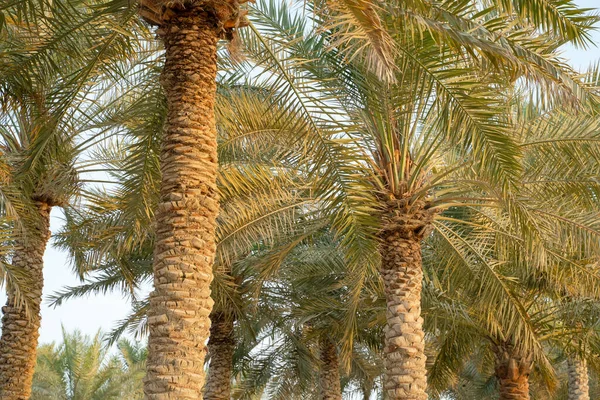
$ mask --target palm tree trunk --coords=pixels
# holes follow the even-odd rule
[[[210,338],[208,344],[210,359],[207,381],[205,387],[205,392],[204,396],[205,400],[229,400],[231,397],[231,380],[233,361],[233,356],[235,348],[234,329],[234,322],[232,318],[221,312],[214,312],[211,316],[211,321]]]
[[[159,31],[163,38],[166,52],[165,64],[161,81],[167,98],[168,111],[161,153],[161,200],[156,213],[156,242],[154,254],[154,290],[150,296],[148,358],[144,390],[147,398],[152,400],[185,399],[201,399],[205,376],[203,368],[210,325],[209,317],[213,304],[210,287],[215,249],[215,228],[219,205],[216,185],[217,167],[217,148],[214,109],[217,62],[216,48],[220,33],[219,22],[213,12],[204,11],[207,2],[199,2],[167,11],[169,19],[163,23]]]
[[[500,395],[499,400],[530,400],[529,389],[529,377],[532,367],[532,360],[530,355],[521,355],[511,344],[504,344],[495,348],[496,358],[495,373],[500,385]]]
[[[568,386],[568,400],[590,400],[589,389],[589,381],[587,363],[584,359],[574,358],[569,358],[568,363],[568,373],[569,377]]]
[[[320,340],[320,353],[321,369],[319,378],[320,390],[320,399],[325,400],[341,400],[342,398],[339,371],[339,364],[337,350],[335,343],[330,338],[323,336]]]
[[[12,264],[26,273],[27,281],[30,290],[27,294],[28,298],[29,316],[18,300],[15,291],[7,289],[7,303],[2,309],[3,313],[2,322],[2,335],[0,341],[0,399],[7,400],[26,400],[30,398],[32,381],[36,360],[36,354],[41,318],[40,313],[43,285],[43,255],[50,236],[49,221],[51,207],[44,203],[36,203],[38,214],[37,226],[27,231],[27,237],[16,242]]]
[[[381,276],[384,284],[387,307],[386,313],[385,342],[384,355],[385,359],[384,398],[392,400],[426,400],[427,374],[423,322],[421,315],[421,297],[423,273],[422,269],[421,240],[428,234],[435,211],[422,201],[410,203],[405,199],[395,199],[388,203],[388,211],[383,220],[382,230],[380,234]]]

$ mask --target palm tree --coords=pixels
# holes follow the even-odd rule
[[[2,336],[0,340],[0,397],[8,399],[20,399],[29,398],[40,324],[40,306],[42,298],[43,276],[43,254],[50,236],[50,212],[53,206],[65,206],[77,189],[77,175],[74,169],[76,151],[68,132],[73,109],[67,110],[61,114],[52,114],[54,93],[64,90],[58,75],[45,76],[31,74],[23,84],[4,94],[5,107],[0,117],[2,126],[0,130],[2,163],[7,167],[3,172],[3,191],[19,191],[23,205],[22,224],[11,223],[6,226],[14,231],[14,240],[10,245],[10,264],[24,275],[25,291],[21,297],[22,288],[12,281],[7,287],[7,304],[3,307]],[[7,42],[3,42],[2,53],[11,51],[17,53],[37,43],[12,19],[6,29]],[[56,130],[64,132],[42,150],[36,164],[31,164],[28,158],[39,137],[46,130]],[[3,202],[2,215],[9,215],[10,202]]]
[[[7,282],[7,305],[3,308],[2,335],[0,342],[0,398],[19,399],[29,398],[33,373],[40,321],[40,307],[43,283],[43,264],[42,257],[50,235],[49,226],[51,208],[58,206],[65,207],[78,192],[81,181],[79,174],[88,171],[90,164],[79,157],[89,148],[89,141],[82,140],[73,132],[80,132],[86,110],[94,107],[90,97],[102,97],[103,89],[90,84],[107,71],[98,66],[106,67],[116,60],[114,51],[106,51],[106,43],[96,38],[109,36],[114,26],[107,18],[102,22],[90,20],[89,15],[95,6],[87,2],[71,1],[66,4],[60,1],[46,2],[10,2],[2,5],[0,79],[2,90],[1,134],[2,180],[3,201],[2,205],[3,231],[11,231],[10,235],[3,234],[4,245],[10,250],[2,263],[9,266],[4,277]],[[127,45],[120,50],[135,48]],[[112,41],[115,46],[123,41]]]
[[[301,243],[284,259],[278,275],[265,282],[255,325],[261,327],[256,338],[239,343],[242,352],[236,367],[240,370],[233,393],[234,398],[247,399],[260,395],[275,399],[342,399],[342,394],[349,394],[354,390],[369,393],[375,389],[375,382],[380,375],[382,365],[378,355],[381,350],[381,322],[384,317],[384,305],[376,274],[372,275],[361,297],[360,324],[350,358],[350,369],[345,369],[340,361],[340,351],[344,333],[343,329],[345,309],[348,305],[348,289],[343,287],[347,269],[339,245],[329,232],[325,231]],[[251,258],[243,262],[253,263]]]
[[[219,151],[220,169],[217,181],[222,211],[217,224],[218,246],[214,265],[213,298],[216,303],[211,316],[213,323],[209,345],[211,368],[205,390],[205,398],[229,398],[228,387],[232,373],[232,329],[235,319],[244,323],[247,312],[243,295],[250,299],[255,295],[256,287],[273,273],[269,269],[279,254],[288,251],[289,244],[308,236],[322,225],[321,217],[309,208],[314,201],[310,182],[298,165],[298,159],[303,160],[300,146],[294,143],[300,124],[292,123],[296,130],[289,129],[290,117],[283,122],[277,121],[283,104],[270,101],[269,90],[244,85],[227,87],[224,82],[217,96],[217,128],[220,133]],[[98,149],[96,159],[108,173],[107,179],[115,183],[110,189],[86,190],[86,204],[66,211],[66,230],[59,235],[59,244],[69,251],[82,278],[88,274],[95,277],[78,288],[68,288],[58,302],[73,295],[82,295],[92,291],[121,289],[136,301],[135,290],[152,276],[152,250],[155,237],[154,208],[158,200],[160,128],[165,117],[165,100],[157,83],[155,66],[145,61],[136,68],[145,69],[144,73],[138,71],[140,81],[132,81],[123,97],[121,90],[109,105],[88,116],[97,129],[120,132],[123,138]],[[248,272],[232,266],[239,260],[257,249],[272,249],[260,274],[247,278]],[[144,321],[142,329],[146,329],[147,299],[142,299],[130,319],[115,332],[121,333],[131,322]],[[251,270],[256,271],[260,266],[254,265]]]
[[[561,348],[562,360],[566,359],[564,372],[567,377],[565,381],[567,399],[584,400],[592,399],[591,392],[590,377],[597,368],[597,349],[600,330],[598,323],[598,299],[584,295],[576,297],[566,295],[556,301],[564,304],[564,311],[560,312],[560,317],[566,327],[570,327],[570,333],[567,337],[568,345]]]
[[[427,288],[438,298],[432,301],[427,300],[428,305],[437,308],[436,331],[431,333],[430,344],[433,350],[430,385],[434,398],[468,399],[472,398],[491,399],[558,399],[589,397],[589,377],[585,361],[579,361],[574,367],[572,359],[585,360],[582,356],[564,355],[573,353],[573,345],[579,336],[589,335],[595,328],[587,330],[585,335],[579,330],[564,325],[562,320],[563,314],[575,312],[576,308],[570,307],[560,308],[546,302],[547,309],[538,309],[530,304],[524,304],[537,339],[542,345],[542,355],[539,350],[523,350],[512,344],[518,341],[509,335],[510,327],[501,326],[500,321],[496,321],[496,331],[490,330],[482,319],[484,312],[466,295],[462,300]]]
[[[230,398],[231,388],[232,364],[235,347],[234,326],[234,319],[232,315],[228,315],[223,312],[214,311],[211,315],[211,329],[210,338],[208,344],[208,351],[210,358],[207,380],[204,389],[204,398],[208,400],[215,399],[225,399]]]
[[[540,52],[549,42],[564,40],[559,29],[546,35],[530,29],[549,9],[534,17],[529,6],[519,3],[517,16],[500,4],[481,14],[475,3],[467,2],[440,10],[427,1],[418,5],[382,5],[383,28],[392,33],[396,69],[391,80],[384,81],[370,72],[369,58],[353,57],[349,66],[345,61],[354,44],[336,42],[326,33],[336,34],[335,22],[328,26],[329,13],[322,14],[323,24],[331,30],[307,36],[301,21],[277,7],[262,4],[256,17],[256,26],[264,28],[267,51],[250,37],[245,38],[250,56],[269,71],[274,86],[289,88],[288,101],[297,104],[301,114],[310,119],[312,111],[336,116],[331,124],[323,128],[318,117],[313,128],[316,137],[326,137],[326,129],[338,129],[335,138],[346,138],[350,147],[362,149],[358,159],[330,162],[324,155],[318,167],[335,169],[339,165],[353,165],[355,186],[362,188],[361,194],[350,198],[354,206],[351,213],[342,193],[348,182],[336,182],[338,190],[331,190],[324,201],[338,212],[332,227],[343,239],[342,246],[354,245],[354,251],[349,253],[350,285],[360,288],[364,272],[376,268],[378,259],[370,253],[374,245],[358,247],[352,238],[377,234],[382,276],[386,289],[388,320],[386,331],[386,374],[385,393],[388,398],[425,398],[426,374],[420,298],[422,274],[421,261],[421,241],[433,230],[450,240],[439,223],[442,209],[491,200],[487,195],[468,196],[475,187],[508,188],[518,174],[520,150],[511,134],[511,123],[506,114],[506,98],[500,94],[516,76],[523,76],[567,97],[573,98],[560,79],[547,80],[550,69],[556,77],[575,76],[557,60],[549,47]],[[527,18],[522,42],[510,33],[511,27],[500,21]],[[367,222],[366,230],[356,231],[351,219],[366,213],[378,219]],[[352,337],[356,308],[349,307],[346,332]],[[486,74],[479,67],[483,65],[504,65],[498,73]],[[564,13],[562,17],[581,28],[579,40],[585,36],[583,26]],[[329,171],[331,181],[348,176]],[[276,60],[268,54],[284,54],[284,60]],[[503,40],[490,39],[500,34]],[[528,43],[536,42],[535,50]],[[465,33],[466,26],[474,28]],[[335,49],[327,46],[335,42]]]
[[[34,375],[31,400],[99,400],[103,399],[134,400],[143,398],[142,381],[144,374],[146,352],[144,347],[122,339],[118,346],[119,355],[110,356],[107,348],[103,347],[101,335],[97,334],[91,339],[78,332],[69,333],[63,330],[63,341],[57,346],[53,344],[41,346],[38,355],[36,369]]]
[[[493,364],[501,399],[529,399],[530,375],[538,374],[540,386],[552,388],[556,381],[548,348],[561,348],[572,357],[579,358],[589,352],[596,320],[577,310],[596,302],[600,293],[597,288],[598,220],[597,183],[590,177],[597,172],[597,152],[598,116],[592,113],[570,114],[559,108],[539,113],[530,105],[517,104],[514,118],[519,129],[520,146],[523,150],[521,185],[512,191],[513,200],[499,203],[495,210],[473,207],[448,209],[440,218],[446,223],[437,230],[444,235],[461,239],[453,244],[439,237],[431,236],[427,248],[428,301],[435,312],[429,314],[430,332],[438,337],[437,357],[429,378],[434,387],[445,388],[482,337],[491,344],[487,358],[488,364]],[[493,292],[483,289],[484,285],[491,288],[495,279],[498,284]],[[531,225],[533,230],[520,228],[523,223]],[[456,257],[447,258],[448,252],[454,252]],[[530,247],[532,238],[537,244],[535,248]],[[463,271],[460,264],[472,266]],[[514,308],[513,312],[504,312],[508,307]],[[517,215],[522,223],[513,222]]]
[[[168,109],[161,153],[161,195],[156,214],[156,240],[154,256],[154,290],[150,298],[148,322],[149,332],[149,353],[145,383],[145,392],[149,399],[169,398],[178,399],[196,399],[204,383],[205,341],[209,337],[210,321],[209,317],[213,304],[210,294],[212,267],[216,251],[215,238],[216,219],[218,214],[217,175],[217,143],[214,111],[217,65],[217,43],[220,38],[231,35],[234,28],[244,24],[238,1],[185,2],[181,1],[140,1],[140,14],[146,21],[159,26],[158,32],[165,46],[165,62],[161,78]]]
[[[333,340],[326,335],[323,335],[319,341],[320,348],[319,351],[319,358],[322,364],[319,376],[319,380],[320,398],[324,400],[342,400],[342,393],[340,381],[338,354],[337,347]]]
[[[214,110],[217,66],[217,43],[220,38],[233,39],[236,28],[248,24],[239,6],[246,1],[182,1],[140,0],[140,14],[147,22],[160,27],[157,31],[165,46],[165,60],[161,80],[167,101],[167,112],[161,159],[161,197],[155,217],[157,226],[154,259],[154,291],[150,299],[148,324],[149,328],[149,356],[145,393],[150,397],[197,398],[197,388],[203,386],[204,344],[209,335],[211,301],[209,288],[212,278],[212,267],[215,255],[215,231],[218,212],[217,179],[217,147]],[[353,19],[376,16],[367,6],[369,2],[343,2],[352,12]],[[367,42],[378,41],[380,29],[375,27]],[[382,46],[375,42],[375,49]]]
[[[570,358],[568,362],[568,385],[569,399],[576,400],[590,400],[589,389],[589,381],[587,361],[576,358]]]

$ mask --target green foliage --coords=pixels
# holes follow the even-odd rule
[[[346,309],[350,303],[349,290],[344,284],[348,270],[338,244],[327,231],[318,236],[300,243],[283,261],[279,274],[264,284],[255,318],[262,321],[257,336],[250,337],[239,331],[237,336],[240,341],[238,348],[244,356],[234,359],[236,374],[234,398],[249,399],[261,393],[272,399],[307,399],[318,398],[318,389],[315,385],[322,362],[319,357],[319,342],[323,336],[335,343],[343,343]],[[381,292],[377,276],[370,276],[360,298],[357,333],[350,359],[349,370],[339,365],[342,377],[342,390],[348,395],[354,391],[370,391],[375,389],[377,378],[381,375],[382,361],[379,356],[382,349],[382,336],[381,323],[385,316],[385,302],[377,295]],[[251,265],[254,259],[243,261]]]
[[[70,333],[63,330],[63,340],[58,345],[54,344],[42,345],[38,350],[37,361],[32,390],[32,400],[134,400],[143,398],[142,381],[145,371],[146,349],[139,344],[135,344],[125,339],[121,340],[117,347],[117,354],[111,355],[108,349],[104,347],[99,333],[92,338],[84,336],[78,331]]]
[[[598,67],[580,76],[556,52],[564,43],[590,47],[590,29],[599,18],[568,0],[411,0],[378,2],[355,0],[277,2],[261,0],[249,8],[250,27],[238,31],[242,57],[221,57],[216,110],[220,167],[218,181],[221,202],[213,287],[214,308],[232,314],[236,321],[235,398],[313,398],[318,392],[315,383],[319,366],[316,342],[324,334],[341,344],[343,385],[350,391],[376,391],[380,374],[384,301],[377,271],[379,264],[377,249],[382,214],[393,201],[426,202],[438,212],[423,247],[425,275],[423,308],[427,332],[431,395],[455,398],[495,398],[497,389],[493,373],[493,345],[511,343],[535,359],[532,389],[538,397],[564,394],[562,356],[574,353],[589,359],[590,367],[598,370],[598,287],[600,120],[598,116]],[[64,289],[53,298],[56,305],[69,298],[116,290],[127,293],[135,309],[113,332],[113,340],[129,328],[144,334],[147,300],[138,291],[152,279],[153,223],[160,181],[160,147],[166,104],[160,85],[161,50],[137,16],[135,1],[41,1],[12,2],[0,7],[0,87],[2,91],[0,125],[0,236],[7,249],[32,199],[45,199],[65,207],[66,228],[57,237],[57,245],[69,251],[82,285]],[[97,341],[66,335],[63,345],[41,347],[35,391],[37,398],[124,398],[127,378],[139,383],[141,350],[121,342],[119,359],[106,356]],[[0,279],[18,281],[19,273],[3,262]]]

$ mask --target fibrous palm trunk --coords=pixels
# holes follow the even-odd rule
[[[530,355],[526,355],[520,354],[511,344],[504,344],[499,346],[495,349],[496,357],[495,373],[500,386],[500,400],[530,400],[529,389],[529,378],[532,368],[532,359]]]
[[[320,393],[320,399],[325,400],[341,400],[342,398],[339,370],[339,364],[337,350],[335,343],[327,336],[320,337],[320,354],[321,368],[319,377]]]
[[[211,321],[210,338],[208,344],[208,348],[210,357],[210,361],[204,396],[205,400],[229,400],[231,397],[231,379],[233,363],[233,356],[235,348],[234,330],[234,323],[233,318],[221,312],[214,312],[211,315]]]
[[[589,381],[587,363],[584,359],[574,358],[569,358],[568,363],[568,373],[569,377],[568,384],[568,400],[590,400],[589,389]]]
[[[423,275],[421,253],[421,242],[429,227],[433,214],[424,204],[409,204],[403,200],[390,203],[380,237],[380,252],[382,260],[381,275],[384,283],[387,306],[387,324],[385,330],[385,377],[384,386],[385,398],[392,400],[398,399],[407,400],[426,400],[426,361],[423,325],[421,314],[421,295]]]
[[[15,291],[8,289],[6,306],[2,308],[3,313],[2,322],[2,335],[0,341],[0,399],[7,400],[26,400],[30,398],[32,381],[36,360],[36,353],[41,319],[40,312],[43,284],[43,255],[50,235],[49,224],[49,218],[51,207],[44,203],[35,203],[39,214],[35,221],[35,225],[26,232],[25,237],[16,243],[12,260],[13,266],[25,272],[29,289],[27,294],[28,316],[22,304],[19,304]]]
[[[214,14],[194,5],[173,10],[160,29],[165,45],[166,57],[162,80],[168,104],[168,111],[161,152],[161,198],[156,214],[156,242],[154,254],[154,290],[150,298],[147,374],[143,384],[146,397],[153,400],[182,399],[202,399],[202,389],[204,385],[204,362],[210,326],[209,315],[213,305],[210,288],[215,247],[215,226],[219,207],[216,187],[217,165],[217,149],[214,107],[216,88],[216,48],[220,33],[218,21]]]

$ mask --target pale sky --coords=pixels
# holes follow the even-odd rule
[[[565,49],[563,55],[570,60],[571,64],[579,70],[584,70],[592,64],[599,60],[600,60],[600,31],[593,31],[594,41],[598,45],[595,47],[591,47],[588,49],[577,49],[570,47]],[[597,9],[598,14],[600,11],[600,0],[576,0],[575,3],[579,6],[583,8]],[[597,29],[600,29],[600,25],[597,25]]]
[[[44,295],[45,299],[42,308],[42,321],[40,335],[40,342],[43,343],[62,340],[61,325],[70,331],[77,328],[85,334],[94,335],[98,330],[109,331],[114,327],[116,322],[126,316],[130,308],[128,302],[118,293],[81,298],[68,301],[58,308],[50,308],[46,297],[66,286],[76,285],[78,281],[72,272],[66,254],[57,250],[50,243],[44,257]],[[571,48],[565,49],[564,55],[578,69],[583,70],[600,58],[600,47],[593,47],[585,50]],[[60,210],[56,209],[52,211],[51,230],[55,233],[60,227],[62,214]],[[583,7],[596,8],[600,7],[600,0],[578,0],[576,3]],[[595,41],[600,46],[600,32],[594,32]],[[6,299],[4,293],[0,297],[0,303],[4,304]]]

